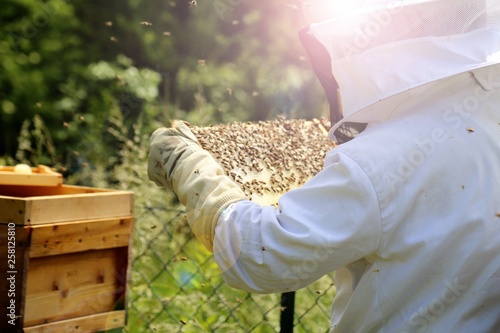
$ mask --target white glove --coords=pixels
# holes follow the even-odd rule
[[[171,128],[160,128],[153,133],[150,139],[150,151],[148,159],[148,178],[160,186],[172,189],[177,195],[181,203],[186,206],[187,218],[192,230],[199,240],[212,252],[213,246],[213,240],[216,224],[221,213],[231,204],[238,201],[247,199],[240,187],[224,174],[222,167],[217,163],[210,153],[202,149],[197,140],[187,125],[181,121],[175,121]]]

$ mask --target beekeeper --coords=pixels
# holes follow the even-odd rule
[[[327,154],[324,169],[302,187],[284,194],[279,201],[279,208],[260,206],[248,200],[238,186],[226,176],[208,152],[202,150],[188,128],[181,121],[172,129],[158,129],[152,136],[148,170],[150,179],[160,186],[172,188],[186,207],[189,222],[195,234],[213,253],[227,283],[236,288],[258,293],[282,293],[303,288],[330,272],[335,271],[336,295],[332,304],[331,332],[500,332],[500,0],[410,0],[406,1],[366,1],[355,11],[322,23],[310,25],[307,33],[319,49],[307,51],[329,57],[328,72],[324,73],[329,98],[339,103],[332,108],[341,116],[330,132],[332,139],[344,142]],[[350,128],[365,129],[352,138]]]

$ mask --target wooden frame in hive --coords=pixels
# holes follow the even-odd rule
[[[276,205],[280,196],[286,192],[302,185],[311,178],[323,168],[325,155],[331,149],[335,147],[335,143],[327,138],[329,125],[325,120],[278,119],[273,121],[247,122],[237,122],[204,127],[190,126],[193,133],[197,138],[201,146],[212,154],[228,175],[242,188],[244,192],[252,201],[265,205]]]

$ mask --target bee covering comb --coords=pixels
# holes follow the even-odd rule
[[[336,145],[327,138],[328,126],[326,121],[316,119],[310,120],[294,120],[278,119],[271,121],[262,121],[254,123],[246,122],[237,122],[206,127],[189,126],[203,148],[211,153],[225,171],[242,189],[247,196],[253,201],[263,205],[276,205],[280,196],[286,192],[303,184],[322,169],[326,153]]]

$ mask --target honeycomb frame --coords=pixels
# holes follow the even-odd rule
[[[286,119],[280,118],[275,120],[254,122],[236,122],[225,124],[220,124],[203,127],[189,125],[191,130],[199,142],[202,148],[210,152],[215,159],[222,167],[228,176],[240,186],[249,199],[263,205],[277,205],[279,197],[285,193],[304,184],[323,168],[325,155],[328,151],[335,147],[335,143],[327,137],[329,126],[329,122],[323,119],[306,120],[302,119]]]

